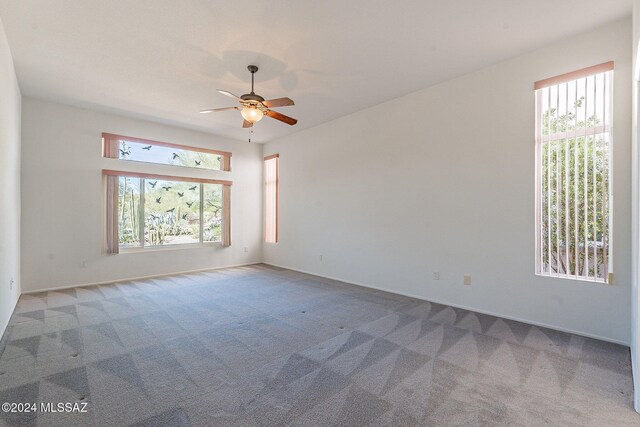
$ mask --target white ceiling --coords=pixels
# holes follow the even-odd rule
[[[217,1],[195,0],[0,0],[0,13],[12,51],[22,94],[170,123],[244,140],[249,136],[238,111],[201,115],[198,110],[233,105],[233,101],[214,91],[223,88],[239,95],[249,91],[250,76],[245,67],[251,63],[261,67],[256,77],[256,92],[269,99],[288,95],[297,105],[277,110],[300,120],[294,127],[266,118],[257,124],[252,140],[262,142],[307,128],[529,51],[552,41],[630,15],[632,0],[381,0]]]

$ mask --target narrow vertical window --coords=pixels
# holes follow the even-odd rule
[[[279,155],[275,154],[264,158],[265,182],[265,241],[269,243],[278,243],[278,208],[279,162]]]
[[[536,124],[536,273],[540,275],[605,282],[609,281],[610,249],[610,164],[612,117],[611,111],[612,93],[613,61],[537,82],[535,86]]]

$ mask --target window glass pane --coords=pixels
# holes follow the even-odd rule
[[[609,253],[609,213],[611,122],[611,73],[607,72],[544,88],[537,91],[539,134],[538,149],[539,162],[537,230],[538,234],[538,274],[606,282],[610,260]]]
[[[211,153],[161,146],[123,140],[119,140],[118,158],[124,160],[190,167],[207,169],[220,170],[221,162],[220,155]]]
[[[199,213],[200,205],[200,184],[178,181],[169,181],[145,179],[145,245],[154,246],[160,245],[200,243],[200,217]]]
[[[218,184],[203,184],[203,196],[204,200],[203,213],[203,241],[208,242],[218,242],[222,241],[222,185]]]
[[[140,212],[140,185],[141,181],[139,178],[123,177],[119,177],[118,202],[118,226],[119,244],[124,247],[140,246],[140,226],[139,222],[141,217]]]

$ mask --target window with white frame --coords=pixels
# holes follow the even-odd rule
[[[197,244],[219,242],[224,246],[230,246],[230,193],[231,181],[202,178],[188,174],[172,175],[150,174],[129,165],[125,171],[103,169],[106,183],[106,253],[117,254],[121,248],[147,248],[171,245]],[[107,134],[103,134],[103,156],[118,161],[150,163],[164,163],[163,168],[182,166],[198,168],[208,168],[212,165],[225,171],[229,170],[231,153],[203,149]],[[169,148],[183,159],[200,159],[201,165],[164,162],[163,152],[156,158],[150,158],[144,147]],[[138,158],[127,157],[132,143],[145,144]]]
[[[610,203],[612,123],[612,92],[613,62],[609,62],[537,82],[535,86],[536,126],[536,274],[546,276],[605,282],[609,282],[610,250]]]

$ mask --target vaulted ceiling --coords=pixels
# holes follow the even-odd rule
[[[537,48],[555,40],[628,16],[631,12],[631,0],[399,0],[252,1],[160,0],[0,0],[0,14],[12,51],[20,86],[24,95],[134,116],[192,128],[246,141],[248,133],[237,110],[201,116],[198,110],[233,105],[231,100],[215,92],[223,88],[239,95],[249,91],[250,76],[245,67],[254,63],[261,68],[256,77],[256,92],[269,99],[288,95],[297,105],[278,110],[300,120],[294,127],[266,118],[256,125],[252,141],[264,142],[375,105]]]

